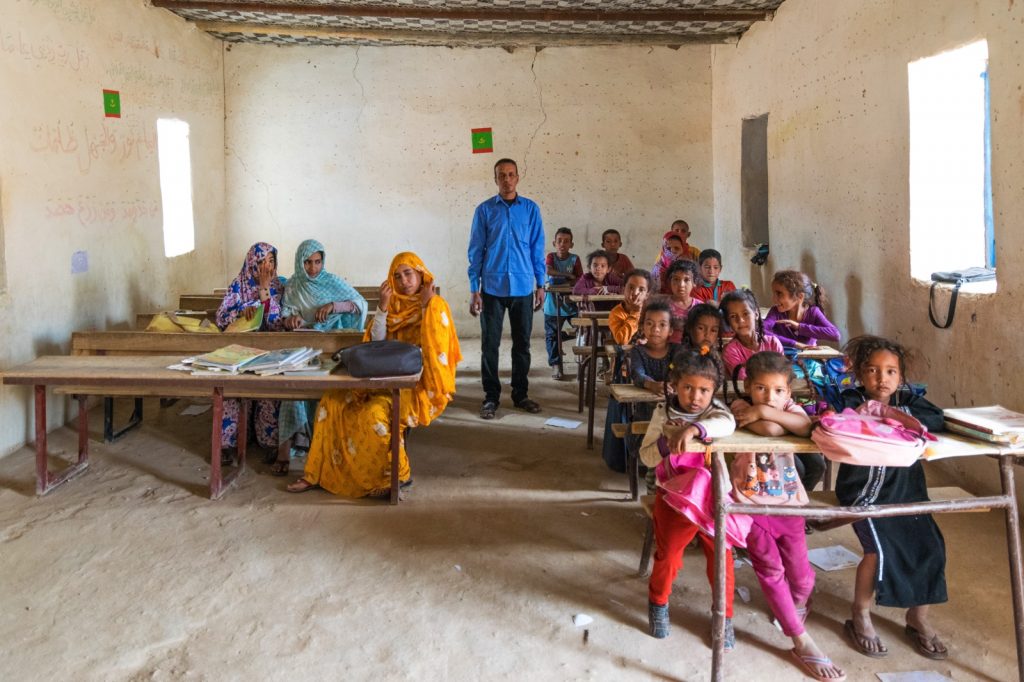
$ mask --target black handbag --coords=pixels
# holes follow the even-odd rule
[[[361,378],[404,376],[420,373],[423,367],[422,352],[419,346],[395,340],[381,340],[368,342],[340,350],[333,355],[334,359],[347,369],[352,377]]]
[[[959,289],[964,283],[994,280],[996,276],[995,268],[972,267],[966,269],[947,272],[936,272],[931,275],[932,283],[929,295],[929,319],[934,326],[941,329],[949,328],[954,318]],[[939,323],[934,311],[935,288],[940,284],[949,284],[953,285],[945,322]]]

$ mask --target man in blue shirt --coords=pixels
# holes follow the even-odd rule
[[[516,407],[532,413],[540,412],[540,406],[528,397],[528,374],[530,366],[530,340],[534,311],[542,306],[544,295],[543,284],[546,271],[544,259],[544,230],[539,208],[536,203],[517,194],[518,174],[516,162],[506,158],[495,163],[494,177],[499,193],[480,204],[475,211],[469,243],[470,314],[481,317],[481,373],[485,397],[479,416],[484,419],[493,419],[498,407],[501,389],[498,373],[498,357],[505,312],[508,311],[512,340],[512,400]]]

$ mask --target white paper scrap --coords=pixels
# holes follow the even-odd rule
[[[578,627],[582,627],[593,623],[593,618],[586,614],[581,613],[573,616],[573,621],[574,625]]]
[[[931,671],[911,671],[909,672],[881,673],[876,673],[876,677],[882,682],[952,682],[952,678],[937,672]]]
[[[740,598],[744,603],[749,603],[751,598],[749,589],[744,586],[738,586],[734,589]]]
[[[213,407],[209,404],[194,404],[188,406],[180,412],[180,416],[197,416],[203,414]]]
[[[583,423],[580,421],[556,417],[550,417],[544,424],[560,428],[573,429],[578,427]]]
[[[808,558],[811,563],[818,568],[825,571],[831,571],[840,570],[857,566],[862,558],[842,545],[833,546],[813,549],[808,551]]]

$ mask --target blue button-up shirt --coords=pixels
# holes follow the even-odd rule
[[[530,294],[537,288],[543,286],[546,270],[544,260],[544,230],[539,208],[535,202],[519,195],[509,203],[496,195],[478,205],[474,215],[468,249],[470,290],[473,294],[479,291],[495,296],[522,296]]]

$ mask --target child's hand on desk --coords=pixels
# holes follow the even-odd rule
[[[703,445],[699,441],[699,430],[693,424],[680,423],[669,421],[665,423],[663,431],[667,441],[668,448],[671,453],[690,452],[703,449]]]
[[[655,394],[660,395],[664,395],[664,383],[651,380],[645,380],[644,385],[645,389]]]
[[[304,325],[304,320],[298,315],[294,315],[285,319],[283,323],[285,328],[288,330],[294,330],[299,328]]]
[[[257,307],[255,306],[248,306],[242,309],[242,314],[247,321],[252,320],[256,313]]]
[[[754,422],[766,418],[760,405],[756,406],[752,406],[746,401],[741,399],[737,399],[729,406],[735,418],[737,427],[744,427]]]

